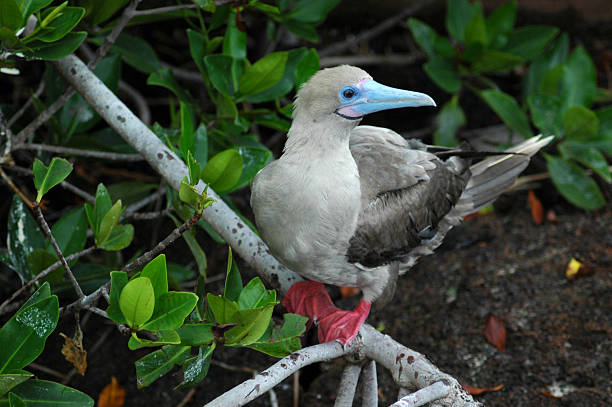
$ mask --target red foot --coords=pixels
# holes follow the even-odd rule
[[[353,340],[369,313],[371,304],[363,299],[353,311],[340,310],[334,305],[325,288],[324,284],[312,281],[302,281],[294,284],[287,293],[282,303],[290,312],[306,316],[313,321],[318,324],[318,337],[320,344],[336,340],[347,346]]]

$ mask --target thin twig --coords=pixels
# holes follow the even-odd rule
[[[32,104],[35,98],[39,98],[44,90],[45,86],[45,78],[43,77],[40,82],[37,89],[34,93],[8,121],[8,126],[11,127],[25,112]]]
[[[7,305],[38,281],[43,278],[47,276],[54,271],[63,265],[61,261],[59,260],[54,263],[38,274],[24,285],[16,291],[6,300],[0,305],[0,315],[4,314],[6,309]],[[94,244],[93,246],[71,255],[64,258],[69,262],[89,254],[94,251],[98,247]]]
[[[3,163],[7,158],[11,150],[11,147],[13,142],[14,136],[10,128],[10,124],[6,122],[4,115],[0,108],[0,140],[5,139],[6,141],[4,146],[4,150],[0,157],[0,163]]]
[[[65,269],[68,276],[79,298],[84,297],[84,294],[65,258],[54,237],[43,215],[39,204],[37,203],[33,208],[37,216],[38,222],[46,236],[48,237],[60,261]]]
[[[60,379],[65,380],[66,376],[66,375],[58,371],[42,365],[37,363],[31,362],[28,366],[32,368],[48,374],[55,377]]]
[[[133,213],[155,201],[165,194],[165,188],[160,188],[158,191],[144,198],[143,199],[128,206],[124,212],[124,217],[131,217]]]
[[[124,267],[122,271],[129,273],[140,268],[157,256],[161,252],[166,249],[169,245],[177,239],[186,231],[196,224],[202,216],[202,212],[196,213],[186,222],[179,227],[174,229],[167,237],[160,242],[151,250],[145,253],[129,264]]]
[[[175,406],[178,407],[183,407],[187,405],[192,399],[196,392],[196,388],[193,388],[189,390],[189,391],[181,401]]]
[[[353,404],[354,397],[358,381],[361,371],[361,364],[357,364],[349,363],[344,369],[335,402],[334,407],[351,407]]]
[[[140,154],[131,154],[107,152],[81,149],[43,144],[29,143],[25,143],[13,147],[13,150],[18,150],[23,149],[28,150],[45,151],[71,155],[75,155],[79,156],[97,158],[116,161],[127,161],[132,162],[145,160]]]
[[[376,54],[340,56],[331,56],[320,59],[320,67],[328,67],[347,64],[350,65],[364,66],[371,65],[410,65],[415,63],[424,58],[424,54],[420,52],[412,54],[384,54],[380,55]]]
[[[141,121],[146,125],[151,125],[151,111],[148,104],[146,100],[138,90],[125,81],[121,80],[119,83],[119,92],[123,93],[133,101],[135,106],[138,111],[138,116]]]
[[[380,35],[403,21],[406,17],[415,13],[426,6],[432,4],[432,0],[421,0],[423,1],[414,2],[396,15],[385,20],[372,28],[350,37],[343,41],[331,45],[318,52],[320,57],[336,55],[349,48],[352,46],[371,39]]]
[[[165,216],[171,212],[172,210],[171,208],[167,208],[162,210],[153,212],[143,212],[139,213],[139,212],[132,213],[127,216],[125,216],[131,219],[138,220],[150,220],[157,219],[161,217]]]
[[[394,403],[389,407],[417,407],[422,406],[434,400],[436,400],[448,394],[451,390],[451,385],[443,380],[441,380],[406,396]]]
[[[0,176],[9,186],[22,200],[27,205],[31,208],[34,206],[34,203],[19,189],[2,169],[0,166]]]
[[[190,9],[195,9],[199,7],[194,4],[184,4],[186,5],[181,5],[162,7],[150,9],[142,10],[135,11],[133,15],[136,16],[145,16],[172,12]]]
[[[298,370],[293,376],[293,407],[299,407],[299,395],[300,385],[299,381],[300,375],[300,371]]]

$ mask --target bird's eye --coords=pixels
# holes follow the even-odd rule
[[[345,87],[341,92],[342,97],[345,99],[349,99],[353,98],[356,94],[357,93],[355,89],[351,87]]]

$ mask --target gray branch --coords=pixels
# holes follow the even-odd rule
[[[365,365],[362,377],[362,407],[378,407],[378,388],[376,366],[376,361],[371,360]]]
[[[309,364],[332,359],[347,354],[363,353],[366,357],[389,369],[394,379],[400,386],[415,389],[423,388],[441,380],[446,380],[452,390],[442,399],[437,401],[438,406],[478,406],[455,379],[439,370],[422,355],[405,347],[368,325],[363,325],[357,340],[345,349],[337,342],[321,344],[303,349],[284,358],[268,369],[212,401],[209,406],[243,405],[269,390],[294,372]],[[181,181],[189,173],[185,164],[168,148],[75,56],[69,56],[53,63],[55,67],[77,91],[115,131],[123,137],[173,188],[178,189]],[[300,276],[281,265],[270,253],[264,242],[209,188],[207,194],[216,201],[204,211],[204,217],[244,260],[248,263],[272,286],[285,293],[294,282],[301,280]],[[89,301],[86,297],[79,301],[81,306]]]
[[[336,400],[333,407],[351,407],[353,404],[354,397],[362,367],[358,364],[348,363],[343,372]]]

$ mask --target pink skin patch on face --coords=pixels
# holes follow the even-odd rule
[[[336,112],[342,116],[346,118],[351,118],[356,119],[362,117],[363,115],[352,108],[352,106],[344,106],[346,107],[339,108]],[[365,78],[360,81],[355,85],[358,89],[363,90],[362,85],[366,82],[370,81],[373,79],[370,77],[366,77],[368,78]]]

